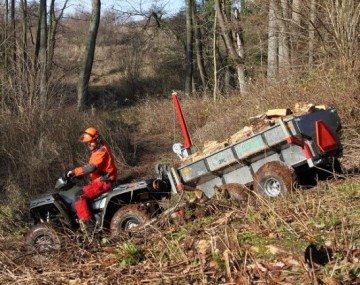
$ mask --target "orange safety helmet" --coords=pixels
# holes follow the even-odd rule
[[[92,127],[88,127],[81,136],[80,139],[83,143],[89,143],[96,140],[99,136],[99,134],[96,128]]]

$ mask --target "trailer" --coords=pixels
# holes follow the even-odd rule
[[[214,196],[216,189],[228,185],[237,185],[240,192],[244,188],[251,189],[261,195],[269,197],[276,197],[292,190],[300,172],[337,164],[342,152],[342,146],[340,140],[341,123],[335,107],[323,110],[319,110],[299,116],[288,116],[283,119],[279,119],[275,124],[239,141],[192,161],[183,163],[179,166],[170,168],[168,172],[172,186],[173,192],[194,189],[200,190],[209,198]],[[173,93],[173,101],[180,124],[185,144],[174,144],[173,151],[182,157],[187,157],[191,152],[191,141],[177,96]]]

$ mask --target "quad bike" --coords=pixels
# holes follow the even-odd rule
[[[158,178],[123,184],[115,184],[110,191],[91,201],[89,205],[95,221],[95,228],[93,233],[103,232],[107,230],[114,236],[121,233],[143,225],[153,217],[161,213],[162,209],[159,202],[170,197],[171,187],[169,181],[161,168],[158,168]],[[74,207],[74,202],[81,191],[78,180],[66,178],[63,176],[57,180],[54,193],[50,193],[31,199],[30,204],[30,214],[33,224],[26,236],[26,241],[27,245],[36,250],[41,251],[58,250],[61,246],[61,235],[68,231],[72,233],[79,230],[79,222],[76,215]]]

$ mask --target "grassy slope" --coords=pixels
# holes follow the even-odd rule
[[[128,241],[113,241],[100,245],[93,244],[91,248],[81,248],[71,241],[67,246],[67,250],[45,259],[33,254],[26,254],[21,241],[25,230],[23,224],[16,224],[13,219],[2,220],[8,224],[7,236],[2,234],[0,260],[0,284],[53,283],[58,280],[59,284],[106,283],[128,284],[141,282],[154,284],[169,283],[179,284],[199,282],[213,284],[233,281],[241,284],[266,282],[270,284],[315,284],[317,279],[326,284],[352,284],[356,284],[356,278],[360,278],[359,259],[359,227],[360,181],[356,178],[349,178],[343,181],[322,182],[316,189],[294,193],[290,196],[269,202],[253,197],[248,204],[237,207],[225,201],[212,201],[197,207],[207,214],[205,218],[191,219],[197,209],[188,204],[187,223],[165,220],[139,236],[135,235]],[[359,101],[355,95],[359,89],[357,81],[336,75],[308,78],[279,85],[260,84],[250,87],[251,96],[243,97],[235,96],[216,102],[194,98],[184,100],[183,105],[196,148],[200,149],[204,141],[216,139],[221,141],[248,123],[247,118],[274,107],[292,107],[294,102],[305,100],[319,104],[323,103],[336,106],[341,116],[344,127],[343,143],[345,147],[344,164],[350,169],[359,166],[359,124],[360,110]],[[122,167],[120,176],[131,174],[140,178],[151,174],[156,161],[174,162],[176,158],[171,152],[172,143],[180,141],[169,100],[147,100],[132,107],[123,108],[110,116],[128,125],[133,132],[134,164]],[[333,251],[333,258],[328,265],[310,268],[304,263],[304,250],[310,243],[329,246]]]
[[[108,284],[193,284],[197,283],[220,284],[256,284],[315,284],[358,284],[360,273],[359,261],[360,255],[360,180],[350,178],[346,181],[325,182],[311,190],[297,192],[287,197],[269,202],[255,197],[239,207],[221,199],[207,202],[194,207],[190,203],[186,208],[186,222],[177,219],[161,221],[153,227],[147,229],[146,234],[135,234],[126,241],[127,237],[123,237],[123,241],[109,241],[101,245],[95,244],[91,247],[79,247],[72,243],[68,243],[68,250],[43,258],[33,254],[27,255],[18,241],[1,240],[1,251],[0,284],[20,283],[25,284]],[[320,246],[325,245],[333,250],[332,260],[325,266],[316,265],[311,269],[304,261],[304,251],[310,243]],[[202,213],[206,213],[205,217],[200,217]]]

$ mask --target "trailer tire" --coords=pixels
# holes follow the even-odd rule
[[[150,220],[150,216],[146,210],[139,205],[133,204],[135,205],[127,205],[120,208],[114,215],[111,220],[110,227],[110,231],[112,236],[116,236],[121,234],[122,232],[131,231],[138,228],[142,226]]]
[[[258,193],[263,196],[272,198],[284,195],[287,193],[292,191],[297,180],[297,178],[294,169],[290,167],[283,162],[279,161],[273,161],[265,164],[259,168],[254,177],[254,191]]]
[[[26,236],[25,241],[27,245],[30,250],[34,250],[40,253],[47,253],[52,252],[59,251],[61,247],[61,242],[58,234],[53,227],[49,224],[39,224],[32,227]]]

